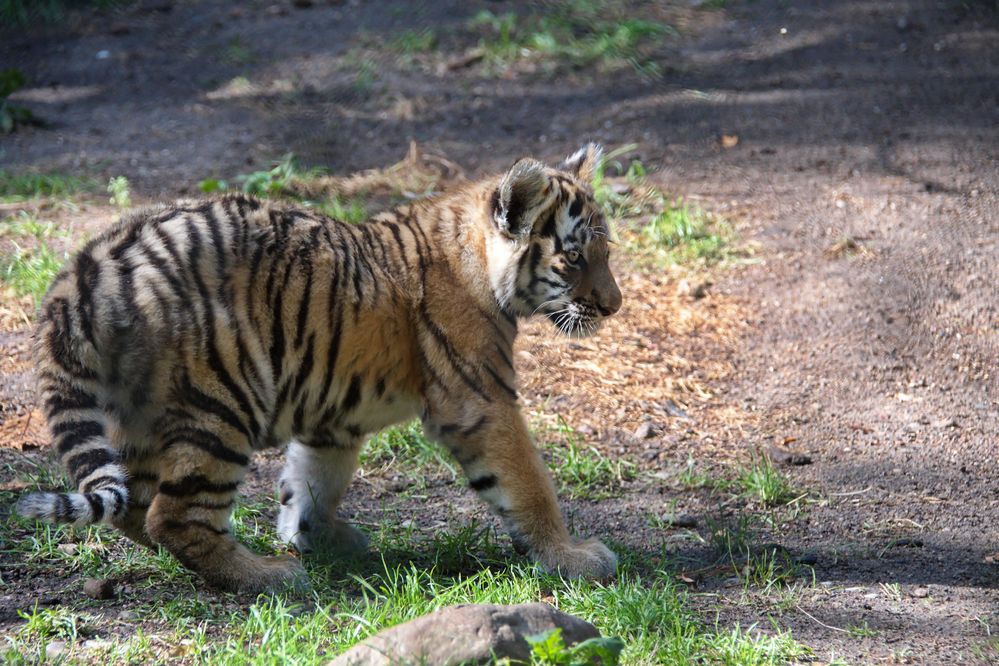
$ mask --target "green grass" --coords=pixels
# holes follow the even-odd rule
[[[61,268],[67,257],[65,253],[55,251],[43,242],[30,249],[26,249],[15,243],[13,252],[7,257],[0,259],[0,280],[18,296],[30,295],[37,307],[52,281]]]
[[[714,265],[731,257],[732,230],[725,221],[679,198],[672,197],[648,182],[645,165],[634,159],[627,166],[614,159],[635,149],[635,145],[627,145],[610,152],[596,171],[593,180],[595,197],[604,209],[606,215],[616,222],[616,235],[640,265],[660,267],[667,266],[694,268]],[[620,175],[615,178],[609,177],[611,171]]]
[[[8,97],[22,87],[26,80],[22,72],[15,68],[0,69],[0,133],[9,133],[15,130],[17,126],[29,123],[36,120],[31,111],[24,107],[10,103]]]
[[[385,429],[370,439],[363,449],[360,457],[361,465],[368,471],[374,472],[383,471],[390,467],[413,471],[422,476],[432,473],[446,472],[454,479],[457,475],[457,468],[449,455],[438,445],[427,439],[418,420],[414,420],[408,424]]]
[[[564,64],[579,68],[593,66],[609,70],[628,63],[643,73],[658,74],[658,66],[648,58],[648,51],[675,31],[664,24],[624,14],[613,3],[594,0],[565,0],[549,4],[546,12],[520,16],[512,12],[497,14],[489,10],[480,11],[470,23],[470,27],[480,33],[479,47],[483,53],[488,67],[495,72],[522,60],[533,60],[557,65]]]
[[[593,447],[587,447],[582,444],[578,435],[560,416],[554,428],[550,431],[554,438],[542,444],[551,459],[549,466],[554,476],[561,495],[571,499],[581,498],[593,500],[616,496],[623,492],[624,484],[637,478],[637,466],[628,460],[608,458]],[[542,433],[543,440],[548,433]]]
[[[322,199],[304,198],[294,194],[295,184],[321,178],[326,175],[326,170],[321,168],[302,168],[293,154],[287,154],[270,168],[236,176],[232,186],[228,181],[216,178],[205,179],[198,183],[198,189],[207,194],[236,190],[264,198],[285,198],[293,200],[332,218],[353,224],[358,224],[368,219],[369,213],[364,199],[359,197],[343,199],[337,196]]]
[[[50,198],[65,199],[81,192],[89,191],[94,188],[94,183],[88,179],[54,172],[12,172],[0,169],[0,202],[9,203],[17,203],[45,197]]]
[[[5,577],[17,571],[18,578],[73,580],[62,594],[63,606],[40,607],[27,597],[20,601],[24,622],[0,641],[0,657],[9,663],[37,663],[51,640],[66,641],[68,659],[94,663],[206,663],[226,665],[271,664],[318,664],[383,628],[412,619],[438,608],[459,603],[520,603],[546,600],[562,610],[592,621],[607,636],[622,639],[622,664],[700,663],[741,665],[780,664],[809,654],[787,634],[758,628],[711,624],[693,611],[685,590],[675,584],[671,573],[650,568],[647,554],[622,552],[620,576],[610,583],[566,581],[545,573],[514,554],[506,537],[498,538],[489,524],[451,522],[448,528],[417,529],[390,516],[369,531],[373,549],[367,556],[343,560],[305,559],[315,591],[304,597],[292,594],[264,595],[255,600],[209,591],[164,550],[150,551],[103,527],[77,528],[36,524],[14,518],[0,525],[0,560]],[[283,550],[271,526],[277,506],[272,498],[241,501],[232,519],[237,536],[263,554]],[[81,594],[80,581],[88,576],[128,581],[123,607],[134,617],[121,621]],[[371,451],[371,459],[388,460],[401,449],[432,462],[424,441],[412,426],[386,435]],[[51,485],[49,468],[32,471],[21,464],[7,475],[21,478],[41,472],[43,485]],[[534,663],[564,663],[565,651],[538,651]],[[13,504],[15,493],[0,490],[0,503]]]
[[[25,211],[0,219],[0,240],[9,240],[12,250],[0,260],[0,281],[17,296],[31,295],[36,308],[67,257],[66,252],[53,249],[52,240],[64,241],[69,235],[67,231],[57,227],[51,222],[43,221]]]
[[[781,471],[777,469],[769,458],[761,454],[756,454],[749,465],[741,469],[735,483],[741,489],[744,496],[766,508],[781,506],[790,503],[802,494]]]
[[[132,203],[130,189],[130,184],[126,177],[122,176],[116,176],[109,179],[107,187],[107,191],[110,196],[109,203],[120,209],[126,209],[131,207]]]
[[[408,55],[410,54],[430,52],[436,47],[438,40],[437,36],[434,30],[429,28],[404,31],[391,40],[389,44],[390,49],[399,53]]]

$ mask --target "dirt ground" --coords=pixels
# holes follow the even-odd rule
[[[497,12],[522,6],[512,2],[316,3],[312,6],[156,0],[135,3],[112,15],[81,16],[59,27],[0,31],[0,62],[21,68],[33,84],[15,98],[51,124],[0,137],[0,166],[128,176],[140,201],[194,193],[197,181],[252,171],[287,152],[340,173],[397,162],[411,139],[463,166],[472,176],[500,169],[526,153],[554,160],[589,139],[615,146],[630,143],[657,183],[732,221],[753,259],[713,274],[704,298],[693,298],[676,278],[619,270],[627,304],[619,319],[596,339],[572,345],[532,326],[518,355],[528,408],[564,412],[600,450],[636,460],[650,476],[619,499],[569,504],[575,528],[639,549],[662,536],[643,516],[668,508],[696,516],[701,531],[710,520],[735,520],[739,510],[705,490],[683,490],[673,480],[691,458],[710,471],[774,446],[807,456],[812,463],[783,468],[810,495],[805,509],[765,537],[813,560],[816,585],[780,613],[777,622],[825,662],[837,655],[850,663],[997,663],[999,622],[999,135],[999,12],[993,3],[952,0],[907,2],[734,0],[713,11],[692,2],[657,9],[681,31],[653,55],[662,76],[568,70],[553,78],[523,70],[486,78],[470,68],[401,67],[376,59],[370,82],[343,65],[345,54],[413,27],[462,25],[483,6]],[[31,401],[26,328],[14,321],[0,335],[0,432],[10,445],[24,440]],[[706,576],[691,583],[706,617],[724,624],[764,622],[774,611],[723,576]],[[704,545],[679,541],[675,552],[682,569],[696,569]],[[372,488],[352,489],[347,511],[363,516]],[[629,433],[651,417],[654,437],[639,440]],[[2,621],[9,626],[18,597],[7,594]],[[457,53],[466,46],[457,31],[443,41]],[[265,481],[278,463],[267,458],[256,472]],[[3,450],[4,458],[42,455]]]

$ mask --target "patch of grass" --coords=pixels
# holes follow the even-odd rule
[[[877,636],[878,632],[875,630],[870,628],[866,621],[861,625],[850,625],[845,628],[849,636],[856,639],[862,639]]]
[[[352,224],[358,224],[368,219],[369,215],[364,199],[357,197],[344,199],[338,196],[333,196],[323,199],[315,199],[296,196],[294,185],[322,178],[326,175],[326,170],[321,168],[303,169],[292,154],[287,154],[271,168],[236,176],[234,182],[238,187],[234,188],[225,180],[213,178],[203,180],[198,183],[198,189],[207,194],[221,193],[233,189],[239,189],[249,194],[264,198],[289,198],[332,218]]]
[[[127,178],[123,176],[115,176],[110,179],[107,187],[107,191],[110,196],[109,203],[120,209],[125,209],[130,208],[132,204],[130,192],[130,184]]]
[[[48,244],[41,242],[31,249],[26,249],[15,243],[13,253],[0,261],[0,280],[10,288],[18,296],[31,295],[36,309],[52,281],[59,271],[67,258],[67,253],[54,251]]]
[[[580,443],[578,434],[559,416],[554,431],[557,440],[547,442],[545,449],[552,459],[551,468],[561,493],[570,498],[600,499],[615,496],[622,492],[624,483],[633,480],[637,477],[637,467],[631,461],[608,458],[593,447],[586,447]]]
[[[802,495],[781,471],[777,469],[769,458],[761,454],[754,454],[750,465],[741,470],[736,480],[737,487],[741,488],[743,496],[767,508],[785,505]]]
[[[572,666],[576,664],[600,664],[604,666],[616,666],[620,660],[620,654],[624,647],[624,641],[615,637],[602,637],[588,639],[570,647],[565,645],[560,627],[539,634],[525,637],[531,648],[531,664],[539,666]]]
[[[677,481],[682,488],[689,489],[696,489],[705,488],[715,491],[723,491],[731,488],[734,483],[730,480],[713,476],[699,469],[695,460],[692,455],[689,455],[685,466],[677,476]]]
[[[69,561],[53,562],[49,557],[71,557],[57,547],[82,536],[79,550],[104,544],[111,548],[92,555],[77,554],[83,576],[120,576],[142,584],[132,586],[136,601],[128,606],[145,631],[123,636],[105,630],[106,620],[97,621],[73,608],[24,609],[24,624],[7,639],[5,660],[39,661],[50,640],[65,640],[69,656],[81,654],[81,640],[97,634],[104,645],[86,650],[86,659],[115,664],[128,660],[159,664],[177,661],[231,665],[290,663],[319,664],[377,631],[446,606],[461,603],[522,603],[546,600],[561,609],[595,623],[605,636],[619,637],[623,643],[622,664],[681,663],[722,663],[737,666],[785,663],[808,653],[787,634],[705,624],[689,607],[684,589],[677,587],[665,571],[639,576],[624,557],[619,577],[611,582],[565,581],[516,560],[508,546],[499,546],[491,528],[474,524],[424,531],[388,526],[372,535],[374,554],[352,562],[305,561],[316,590],[306,599],[290,594],[264,595],[248,605],[243,598],[211,592],[189,573],[175,578],[157,570],[164,552],[129,546],[122,562],[121,537],[104,527],[78,530],[37,525],[27,528],[41,538],[43,530],[50,530],[43,543],[23,539],[21,520],[0,525],[3,562],[21,559],[21,565],[41,575],[65,575]],[[237,530],[244,539],[256,534],[267,543],[275,538],[268,522],[261,520],[268,506],[251,504],[236,511]],[[539,663],[561,663],[564,656],[552,640],[549,651],[538,651]]]
[[[10,103],[7,98],[22,87],[25,83],[25,77],[20,70],[14,68],[0,69],[0,133],[9,133],[15,130],[17,126],[29,123],[35,120],[31,111],[24,107]]]
[[[92,189],[94,185],[90,180],[53,172],[46,173],[36,172],[12,172],[0,169],[0,202],[11,203],[16,203],[44,197],[55,198],[67,198],[79,192]]]
[[[435,31],[430,28],[415,30],[408,30],[401,33],[391,40],[389,44],[390,49],[402,54],[406,54],[423,53],[431,51],[436,47],[438,39]]]
[[[410,469],[418,469],[421,474],[445,471],[454,479],[457,475],[457,469],[451,457],[438,445],[426,438],[419,421],[415,420],[405,425],[390,427],[380,432],[369,440],[362,451],[360,457],[361,466],[375,470],[392,466],[398,466]]]
[[[596,65],[608,70],[627,63],[646,74],[658,74],[658,66],[648,58],[648,51],[675,30],[661,23],[625,15],[613,3],[590,0],[564,0],[549,4],[546,12],[520,16],[512,12],[497,14],[489,10],[480,11],[470,23],[470,27],[482,34],[479,45],[490,68],[494,70],[505,69],[517,61],[530,60],[581,67]]]
[[[603,207],[607,216],[617,222],[617,234],[628,250],[642,263],[651,265],[704,266],[716,264],[729,256],[731,230],[724,221],[679,198],[672,198],[648,182],[645,165],[634,159],[626,166],[614,158],[634,150],[634,144],[610,152],[596,171],[593,181],[595,197]],[[607,174],[611,170],[620,175],[612,178]]]

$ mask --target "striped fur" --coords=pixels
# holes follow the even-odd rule
[[[255,450],[289,443],[287,464],[280,480],[279,534],[299,551],[333,547],[364,547],[364,536],[336,518],[336,510],[355,469],[365,435],[419,414],[427,433],[450,450],[466,471],[471,487],[502,516],[518,543],[546,566],[569,575],[604,576],[614,572],[614,557],[600,542],[571,540],[563,522],[549,477],[530,440],[519,406],[511,352],[519,318],[542,312],[567,334],[586,335],[622,301],[607,264],[607,227],[586,185],[600,152],[589,145],[557,169],[523,159],[506,174],[436,198],[377,215],[364,225],[350,226],[304,210],[238,195],[139,210],[87,245],[57,277],[43,304],[36,338],[42,397],[55,448],[79,492],[35,493],[22,497],[17,509],[25,516],[57,522],[113,524],[138,542],[162,545],[211,583],[227,589],[260,590],[305,582],[302,566],[292,557],[262,557],[247,550],[231,536],[229,518],[237,489]]]

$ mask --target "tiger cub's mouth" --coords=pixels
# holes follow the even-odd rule
[[[600,313],[597,309],[585,303],[573,301],[562,308],[545,313],[548,318],[563,335],[572,338],[583,338],[593,335],[599,328],[604,317]]]

